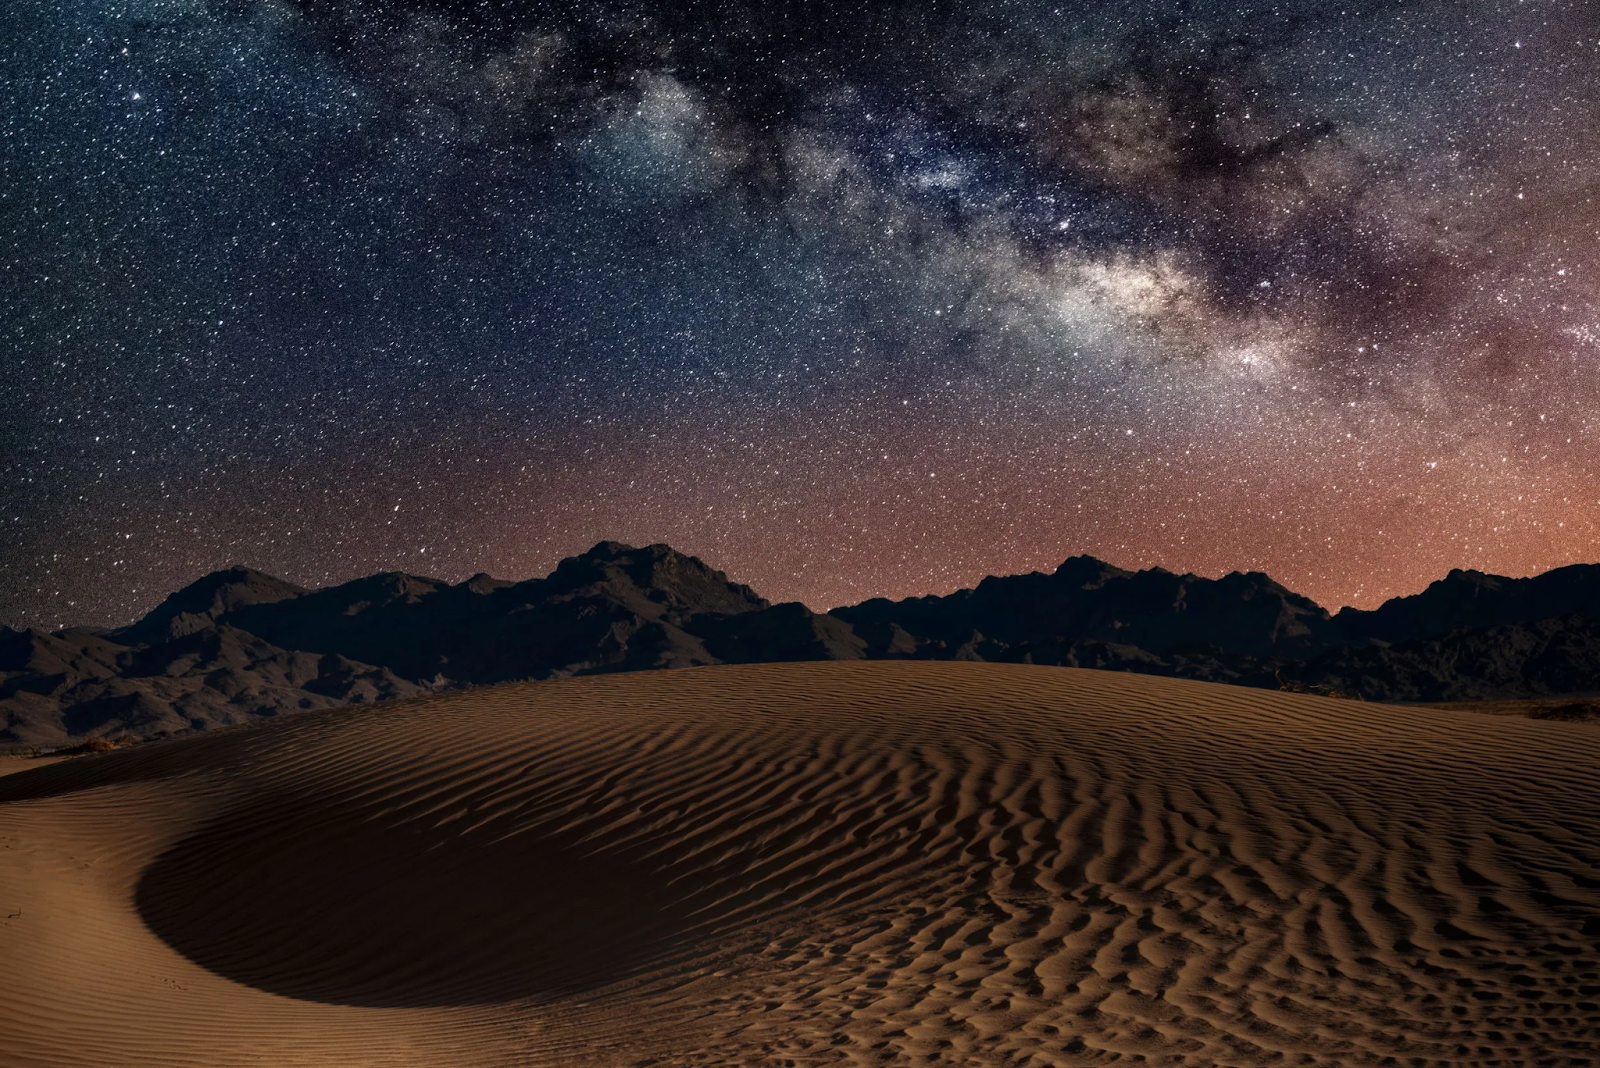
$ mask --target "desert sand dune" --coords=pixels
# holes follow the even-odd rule
[[[327,713],[53,764],[0,777],[0,1063],[10,1066],[893,1064],[1434,1065],[1593,1065],[1600,1059],[1600,734],[1593,726],[1389,707],[1116,673],[984,664],[879,662],[719,667],[513,685]]]

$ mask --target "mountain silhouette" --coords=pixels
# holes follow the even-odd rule
[[[1375,610],[1342,609],[1336,618],[1347,633],[1392,643],[1436,637],[1454,631],[1532,622],[1600,611],[1600,565],[1579,564],[1563,567],[1529,578],[1510,578],[1457,568],[1418,594],[1391,599]]]
[[[1510,699],[1600,691],[1600,565],[1574,565],[1522,580],[1457,569],[1414,596],[1396,598],[1373,610],[1329,611],[1258,572],[1235,572],[1214,580],[1155,568],[1130,572],[1089,556],[1070,557],[1052,572],[994,577],[948,595],[865,602],[820,614],[797,602],[773,604],[700,560],[659,544],[639,548],[608,540],[562,562],[547,577],[511,582],[480,574],[458,584],[399,571],[310,590],[240,565],[210,574],[172,594],[143,618],[121,629],[71,628],[56,632],[0,629],[0,743],[53,746],[90,736],[163,737],[309,709],[377,701],[509,680],[726,663],[831,659],[967,659],[1101,668],[1398,701]]]
[[[879,598],[831,613],[883,641],[887,626],[912,637],[916,654],[937,657],[965,647],[1010,653],[1000,659],[1046,656],[1080,644],[1129,646],[1159,654],[1191,653],[1218,656],[1260,656],[1322,648],[1334,644],[1335,626],[1326,610],[1257,572],[1230,574],[1216,581],[1156,568],[1131,573],[1085,555],[1068,559],[1054,573],[985,578],[976,588],[941,597],[925,597],[892,602]]]

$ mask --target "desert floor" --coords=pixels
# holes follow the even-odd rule
[[[0,1062],[9,1068],[89,1066],[865,1064],[1038,1065],[1592,1065],[1600,1062],[1600,727],[1348,702],[1112,673],[987,664],[875,662],[722,667],[520,684],[319,714],[13,771],[0,778]]]

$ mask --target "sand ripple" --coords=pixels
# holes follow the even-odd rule
[[[825,663],[713,668],[510,686],[336,713],[58,764],[0,778],[0,1055],[6,1065],[758,1064],[1591,1065],[1600,1060],[1600,739],[1594,727],[1391,708],[1110,673],[965,663]]]

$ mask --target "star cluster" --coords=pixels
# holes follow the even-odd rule
[[[1328,605],[1370,605],[1463,566],[1521,575],[1600,554],[1600,16],[1587,0],[1229,4],[888,3],[161,0],[62,5],[17,0],[0,12],[10,77],[0,87],[0,403],[0,621],[43,625],[125,622],[198,573],[238,561],[309,584],[387,569],[528,577],[601,538],[670,542],[776,597],[823,606],[935,591],[1089,552],[1119,564],[1204,572],[1257,568]]]

